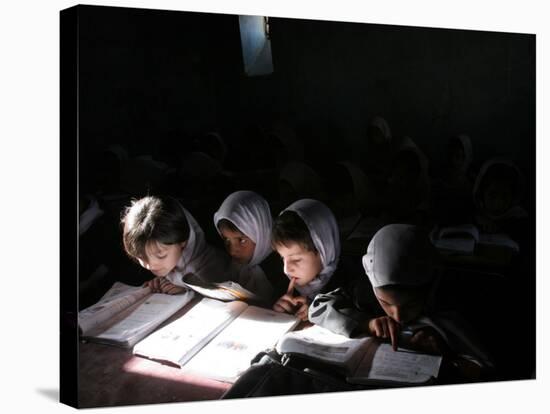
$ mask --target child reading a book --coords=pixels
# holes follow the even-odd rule
[[[483,232],[495,233],[499,232],[512,233],[519,227],[523,227],[523,221],[527,216],[526,211],[520,206],[523,177],[518,167],[508,160],[500,159],[491,159],[483,164],[476,179],[473,192],[475,207],[475,220]]]
[[[214,215],[214,224],[225,245],[227,252],[232,257],[235,280],[242,286],[260,297],[271,306],[274,299],[274,284],[280,295],[285,291],[284,279],[274,252],[271,245],[271,237],[272,219],[269,205],[265,199],[255,192],[249,191],[237,191],[228,196]]]
[[[274,221],[272,233],[272,245],[281,257],[284,264],[284,272],[290,281],[287,292],[279,298],[272,308],[276,311],[294,314],[302,320],[307,320],[309,304],[318,293],[334,289],[342,276],[335,275],[338,266],[340,253],[340,243],[338,227],[334,215],[327,206],[317,200],[309,199],[303,199],[295,202],[282,211]],[[298,290],[298,295],[293,297],[294,289]]]
[[[214,282],[224,280],[229,262],[224,256],[222,252],[207,244],[204,239],[203,231],[193,217],[176,199],[168,197],[147,196],[135,201],[124,211],[121,221],[123,229],[123,243],[126,253],[143,267],[151,272],[155,277],[146,283],[153,291],[174,294],[183,291],[182,276],[190,274],[203,281]]]
[[[318,324],[336,333],[348,336],[366,334],[390,340],[394,349],[401,344],[422,352],[444,355],[459,355],[474,362],[480,366],[491,366],[491,361],[474,339],[466,324],[454,314],[452,318],[447,315],[439,314],[434,310],[435,274],[433,250],[425,231],[418,226],[403,224],[391,224],[382,228],[374,235],[362,260],[364,269],[369,279],[357,279],[355,283],[315,298],[309,310],[309,318],[313,323]]]

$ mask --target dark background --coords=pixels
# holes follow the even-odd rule
[[[474,149],[474,160],[479,163],[490,156],[501,155],[516,161],[530,182],[534,184],[535,110],[535,35],[407,27],[278,18],[270,18],[274,73],[268,76],[248,77],[244,74],[237,16],[233,15],[114,8],[86,7],[80,18],[80,174],[90,173],[89,157],[111,143],[123,143],[133,155],[181,151],[189,137],[217,127],[232,142],[238,141],[252,123],[266,124],[281,119],[292,124],[306,145],[306,159],[324,157],[351,159],[362,144],[368,119],[378,113],[387,119],[394,135],[409,135],[426,154],[436,168],[448,137],[464,131],[470,135]]]

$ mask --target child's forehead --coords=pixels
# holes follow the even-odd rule
[[[377,298],[387,303],[397,305],[406,305],[418,297],[421,296],[421,292],[416,290],[397,290],[380,287],[375,289],[375,293]]]
[[[155,240],[152,240],[147,242],[145,246],[145,250],[146,254],[154,254],[165,251],[165,250],[169,249],[170,245],[167,245],[159,241]]]
[[[243,237],[243,236],[247,237],[244,233],[239,230],[231,229],[230,227],[222,225],[221,227],[220,225],[220,232],[222,236],[227,237]]]
[[[274,247],[277,252],[281,255],[289,256],[296,255],[300,255],[308,253],[308,250],[301,244],[297,242],[291,241],[287,241],[289,242],[275,244]]]

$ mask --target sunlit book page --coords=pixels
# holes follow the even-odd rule
[[[87,335],[95,328],[99,327],[111,318],[140,301],[150,293],[150,288],[136,287],[116,282],[97,303],[79,312],[78,319],[80,328],[83,335]]]
[[[191,301],[194,295],[193,291],[188,291],[184,293],[176,295],[158,294],[152,294],[136,304],[114,317],[112,326],[100,333],[93,334],[94,340],[98,342],[114,343],[129,347],[133,346],[136,342],[151,332],[165,320]]]
[[[184,364],[208,342],[247,307],[246,303],[237,301],[226,303],[211,299],[204,298],[184,315],[145,338],[134,347],[133,353],[151,358],[171,362],[180,366]]]
[[[182,368],[184,372],[196,374],[227,382],[234,382],[250,365],[251,360],[260,352],[273,347],[281,336],[290,330],[298,323],[298,319],[293,316],[253,306],[249,306],[244,312]]]

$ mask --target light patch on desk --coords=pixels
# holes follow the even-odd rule
[[[125,363],[122,368],[123,371],[132,374],[157,379],[182,383],[215,390],[227,390],[227,385],[207,378],[186,374],[178,368],[160,364],[161,363],[138,357],[133,357]]]

